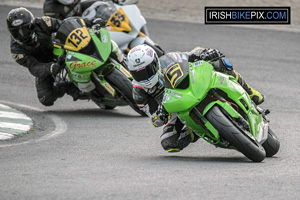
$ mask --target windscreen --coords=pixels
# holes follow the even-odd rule
[[[169,53],[159,58],[160,62],[160,63],[164,77],[163,76],[164,86],[166,88],[172,88],[170,89],[176,88],[187,75],[188,75],[189,71],[189,66],[187,56],[187,54],[183,53],[173,52],[175,53]]]
[[[82,49],[88,45],[91,39],[91,37],[87,29],[83,20],[79,18],[69,18],[65,20],[64,21],[58,30],[56,35],[55,38],[55,43],[62,45],[64,49],[75,51],[78,51]]]
[[[118,10],[114,7],[110,6],[111,5],[105,2],[101,2],[101,4],[99,4],[99,5],[96,9],[96,15],[97,17],[101,17],[102,19],[109,20],[109,18]]]

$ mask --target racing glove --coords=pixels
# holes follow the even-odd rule
[[[64,57],[61,56],[60,58],[59,56],[56,63],[52,63],[50,66],[50,74],[55,76],[56,75],[64,68],[65,61],[64,63]]]
[[[213,61],[225,56],[225,55],[220,52],[220,51],[216,49],[208,48],[209,49],[204,49],[200,54],[200,59],[202,60],[209,61]]]
[[[159,127],[167,123],[170,117],[169,117],[170,115],[165,109],[163,106],[163,105],[160,104],[158,107],[157,111],[156,111],[151,118],[153,126],[155,127]]]
[[[50,74],[55,76],[56,75],[62,70],[63,66],[62,66],[57,63],[52,63],[50,67]]]

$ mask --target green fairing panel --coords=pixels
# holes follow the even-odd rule
[[[256,139],[258,138],[258,134],[260,129],[260,125],[263,119],[262,118],[262,117],[257,111],[254,107],[254,106],[251,107],[251,111],[249,113],[249,117],[250,115],[252,119],[255,119],[250,121],[248,119],[248,122],[250,126],[250,131]]]
[[[219,139],[220,137],[217,130],[208,122],[210,121],[206,121],[205,126],[206,128],[204,128],[193,120],[190,115],[190,112],[186,111],[178,113],[178,118],[179,116],[180,120],[184,122],[186,126],[190,128],[196,133],[201,134],[201,135],[203,138],[204,139],[211,143],[215,144],[219,142]],[[208,133],[206,129],[208,128],[212,134],[212,135]],[[204,137],[206,136],[210,138],[214,140],[213,141],[211,140],[207,140],[208,139]]]
[[[71,81],[80,82],[89,82],[90,80],[91,71],[102,65],[104,63],[93,57],[76,52],[69,51],[66,57],[66,65],[68,66],[69,70],[69,77],[73,80]]]
[[[235,80],[232,76],[217,72],[215,72],[210,64],[204,61],[198,61],[198,62],[190,64],[190,72],[189,79],[190,83],[187,89],[165,89],[165,94],[163,100],[163,104],[166,110],[170,113],[177,113],[180,119],[185,122],[185,124],[197,132],[201,134],[205,133],[216,141],[219,141],[219,134],[211,125],[207,120],[205,125],[213,135],[212,137],[204,128],[192,120],[189,112],[206,97],[208,91],[213,88],[217,88],[227,93],[229,98],[236,99],[236,104],[238,104],[249,117],[248,119],[254,119],[251,121],[248,120],[250,127],[250,132],[255,133],[259,133],[259,125],[262,119],[252,104],[249,96]],[[206,107],[203,113],[203,117],[209,109],[216,104],[217,104],[226,110],[233,118],[238,118],[241,116],[229,103],[217,100],[206,106]],[[246,103],[247,107],[246,107],[240,102],[241,98]],[[254,133],[254,138],[257,137]]]
[[[227,93],[228,97],[231,99],[236,99],[235,103],[239,106],[239,109],[242,109],[249,117],[248,116],[248,122],[250,126],[250,132],[253,133],[259,133],[259,124],[261,123],[262,117],[257,111],[253,105],[250,97],[242,87],[232,76],[228,76],[228,75],[217,72],[215,72],[214,77],[215,82],[214,82],[212,86],[213,88],[217,88]],[[219,102],[219,106],[220,104],[232,117],[236,118],[240,117],[238,113],[233,108],[233,107],[226,103],[223,103]],[[207,105],[207,107],[203,113],[204,116],[208,109],[209,110]],[[244,101],[247,106],[245,107],[241,101],[242,100]],[[257,135],[254,134],[254,138],[255,136],[257,139]],[[252,119],[251,122],[249,119]]]
[[[90,80],[91,71],[101,66],[105,63],[109,56],[111,52],[111,45],[110,36],[108,32],[104,29],[101,29],[100,32],[101,38],[99,39],[90,28],[90,34],[92,38],[92,42],[94,42],[95,46],[98,50],[103,60],[98,59],[94,56],[91,56],[87,55],[77,52],[72,51],[68,51],[66,58],[66,63],[69,69],[69,76],[71,80],[72,81],[84,83],[89,82]]]
[[[105,63],[106,59],[107,60],[111,53],[112,49],[112,45],[110,36],[109,32],[102,28],[100,30],[100,38],[97,37],[91,29],[90,30],[90,34],[97,47],[98,50],[101,55],[101,56]]]
[[[189,79],[190,83],[188,88],[183,90],[184,89],[165,89],[165,93],[164,97],[163,104],[166,110],[171,113],[189,110],[189,111],[199,103],[206,95],[208,89],[210,89],[211,82],[211,78],[214,73],[213,68],[211,65],[205,62],[197,62],[190,66],[190,72]]]

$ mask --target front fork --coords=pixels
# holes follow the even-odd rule
[[[114,97],[115,97],[116,93],[116,91],[112,85],[108,82],[105,79],[104,75],[98,75],[94,70],[91,75],[100,83],[103,88]],[[132,81],[132,77],[130,73],[117,61],[113,58],[109,57],[109,61],[112,63],[108,63],[109,66],[109,64],[113,65],[111,67],[115,68],[125,75],[130,81]]]
[[[124,67],[121,63],[117,62],[115,59],[111,58],[108,59],[115,65],[116,69],[117,69],[125,75],[128,79],[132,81],[133,79],[131,75],[127,69],[126,70],[127,66]]]

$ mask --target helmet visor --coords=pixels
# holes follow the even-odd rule
[[[151,63],[147,66],[144,68],[139,69],[135,71],[130,71],[131,74],[136,81],[140,82],[147,81],[154,77],[154,76],[157,72],[159,67],[158,66],[158,62],[156,58],[155,58],[152,63]]]
[[[15,27],[9,29],[11,34],[14,39],[22,43],[25,42],[26,42],[30,41],[32,33],[31,26],[31,25],[32,24],[28,23],[21,26]]]
[[[75,2],[74,1],[74,0],[57,0],[58,2],[64,5],[70,5]]]

